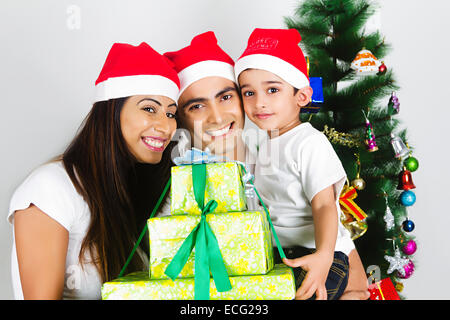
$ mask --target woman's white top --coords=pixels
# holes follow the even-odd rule
[[[101,282],[99,274],[95,266],[91,263],[85,263],[82,268],[79,261],[79,255],[82,242],[87,232],[90,223],[91,215],[88,205],[76,190],[61,161],[57,161],[42,165],[32,172],[15,191],[11,199],[7,219],[13,226],[15,211],[26,209],[33,204],[67,230],[69,234],[69,238],[65,270],[63,299],[101,299]],[[14,234],[13,235],[13,244],[11,256],[11,263],[12,281],[15,299],[23,299],[21,284],[19,273]],[[89,256],[85,256],[90,262]]]

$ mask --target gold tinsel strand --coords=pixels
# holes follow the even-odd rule
[[[348,133],[342,133],[337,131],[333,128],[329,128],[326,124],[324,127],[323,133],[327,136],[331,143],[336,144],[337,144],[351,148],[353,147],[357,147],[361,145],[360,139],[356,136]]]

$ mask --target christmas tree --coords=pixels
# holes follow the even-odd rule
[[[293,17],[285,17],[286,27],[298,29],[302,37],[300,45],[308,57],[310,78],[322,77],[323,101],[314,101],[309,113],[301,113],[302,122],[308,121],[317,129],[325,133],[335,149],[347,173],[349,184],[347,190],[357,191],[357,196],[351,199],[368,217],[343,209],[346,214],[342,220],[351,232],[365,268],[370,271],[370,266],[378,266],[381,280],[390,277],[399,293],[403,287],[403,280],[410,277],[414,269],[413,254],[417,247],[411,232],[415,225],[408,217],[408,207],[415,203],[411,173],[418,168],[418,162],[412,155],[412,148],[407,142],[407,129],[400,129],[400,121],[395,117],[399,110],[400,103],[394,92],[398,89],[391,66],[387,67],[382,61],[391,48],[379,32],[366,33],[365,28],[367,21],[377,10],[372,2],[364,0],[306,0],[300,2]],[[321,87],[312,87],[316,92]]]

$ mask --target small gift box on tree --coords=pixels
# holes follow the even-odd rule
[[[370,293],[370,295],[369,299],[372,300],[400,300],[399,296],[390,278],[386,278],[374,283],[370,285],[368,289]]]

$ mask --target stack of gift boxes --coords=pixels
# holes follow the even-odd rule
[[[268,214],[263,211],[247,211],[247,201],[243,179],[244,170],[241,164],[233,162],[206,163],[206,182],[204,186],[204,204],[214,200],[216,204],[211,211],[205,214],[197,203],[193,185],[193,167],[199,164],[174,166],[172,170],[171,195],[171,216],[150,218],[147,223],[149,236],[150,252],[149,272],[135,272],[102,285],[102,299],[131,299],[188,300],[196,298],[196,271],[195,242],[187,260],[182,263],[174,279],[166,274],[168,267],[183,244],[204,218],[216,240],[230,286],[225,291],[217,288],[215,283],[216,277],[207,272],[210,284],[207,295],[208,299],[293,299],[295,295],[295,284],[292,269],[282,264],[274,265],[272,238]]]

